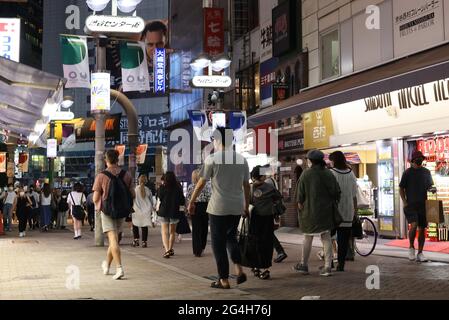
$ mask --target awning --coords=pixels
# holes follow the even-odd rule
[[[42,110],[50,98],[54,99],[62,94],[64,79],[59,77],[19,63],[0,57],[0,129],[8,131],[11,136],[18,136],[22,135],[25,139],[32,132],[37,121],[42,118]]]
[[[449,77],[449,44],[445,44],[404,58],[403,58],[360,72],[309,89],[305,89],[299,94],[261,111],[249,118],[248,123],[251,128],[266,123],[281,120],[313,111],[377,95],[442,79]]]

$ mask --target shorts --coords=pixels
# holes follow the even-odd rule
[[[428,222],[427,224],[425,203],[421,204],[410,204],[405,208],[404,209],[404,214],[409,224],[416,223],[417,223],[418,227],[423,228],[427,228]]]
[[[170,218],[158,216],[158,221],[162,224],[178,224],[179,220],[179,219]]]
[[[114,231],[118,233],[122,231],[122,226],[125,220],[125,218],[119,219],[113,219],[102,212],[101,213],[101,217],[103,233],[108,233],[106,232]]]

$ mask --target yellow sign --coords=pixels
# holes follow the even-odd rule
[[[315,149],[321,149],[330,147],[330,143],[329,139],[334,133],[331,109],[329,108],[324,109],[308,113],[303,115],[304,123],[304,147],[306,150]]]
[[[55,138],[58,142],[58,144],[62,144],[63,130],[63,125],[73,125],[74,127],[74,131],[81,123],[81,127],[84,122],[85,119],[81,118],[65,121],[55,121]],[[49,136],[50,130],[50,125],[48,125],[46,130],[46,136]]]

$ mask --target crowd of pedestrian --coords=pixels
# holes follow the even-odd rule
[[[185,193],[174,172],[165,172],[159,186],[149,185],[147,175],[141,174],[135,187],[130,173],[118,167],[118,153],[112,149],[106,152],[105,157],[107,168],[96,177],[92,190],[87,193],[82,183],[75,183],[72,190],[52,190],[47,182],[41,189],[35,186],[8,185],[0,194],[0,205],[5,230],[10,233],[15,218],[18,222],[19,237],[25,237],[27,224],[30,230],[40,229],[43,233],[53,229],[66,229],[70,217],[72,221],[75,240],[81,239],[83,226],[86,218],[93,232],[95,228],[95,216],[101,216],[101,229],[108,239],[108,250],[101,269],[107,276],[114,261],[116,269],[113,279],[122,279],[124,275],[120,247],[125,222],[129,220],[133,238],[131,246],[148,248],[149,226],[155,227],[155,214],[160,225],[163,248],[162,256],[167,259],[175,255],[174,247],[177,236],[192,232],[192,252],[195,257],[202,257],[207,246],[207,241],[210,229],[211,245],[217,268],[218,280],[211,283],[211,287],[221,289],[231,289],[229,258],[233,261],[237,284],[244,283],[248,278],[242,266],[250,268],[253,275],[262,280],[270,279],[272,262],[280,263],[288,257],[274,231],[279,224],[280,216],[286,211],[276,177],[270,166],[257,166],[250,172],[247,160],[232,149],[232,130],[218,127],[213,135],[214,153],[205,159],[204,164],[192,172],[192,181]],[[311,150],[307,155],[307,170],[300,165],[295,169],[296,183],[294,199],[297,209],[300,230],[304,236],[300,261],[292,268],[301,274],[308,275],[313,238],[319,236],[324,249],[317,254],[324,263],[319,274],[326,277],[331,275],[333,271],[344,272],[348,254],[353,246],[352,226],[358,210],[357,195],[357,179],[344,154],[340,151],[333,152],[326,163],[324,153],[318,150]],[[425,201],[433,183],[430,173],[422,165],[425,157],[417,151],[412,158],[412,167],[405,172],[401,181],[401,196],[404,203],[406,217],[411,225],[410,236],[410,260],[427,261],[423,254],[425,219]],[[253,252],[249,260],[246,249],[242,251],[242,241],[252,240]],[[418,230],[419,250],[415,259],[414,239]],[[249,228],[245,231],[252,237],[246,237],[238,228],[246,223]],[[273,260],[273,249],[277,255]]]

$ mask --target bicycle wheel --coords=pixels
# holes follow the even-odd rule
[[[355,238],[355,249],[358,254],[364,257],[369,256],[375,249],[377,242],[378,233],[375,225],[373,221],[365,217],[360,218],[362,224],[363,234],[362,238]]]

